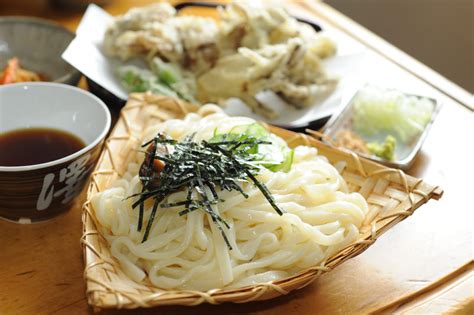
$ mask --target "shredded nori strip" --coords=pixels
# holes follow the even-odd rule
[[[158,208],[167,209],[175,207],[184,206],[184,210],[180,211],[178,215],[184,215],[196,210],[201,210],[208,214],[221,233],[228,248],[232,249],[224,228],[231,228],[219,214],[214,211],[212,206],[224,200],[219,198],[217,188],[230,191],[236,190],[246,198],[249,197],[242,189],[238,182],[253,182],[278,214],[282,215],[283,211],[279,208],[267,187],[256,178],[262,166],[258,162],[258,155],[251,153],[253,148],[260,144],[272,144],[249,136],[239,139],[228,139],[224,136],[223,141],[213,142],[203,141],[199,142],[193,141],[194,134],[189,135],[182,142],[178,142],[159,133],[155,138],[142,145],[142,147],[148,147],[145,159],[140,169],[139,177],[143,187],[142,191],[129,197],[138,199],[132,204],[133,208],[139,207],[138,232],[142,229],[144,217],[144,202],[149,199],[154,199],[152,210],[149,216],[143,237],[142,242],[147,240]],[[169,194],[183,190],[187,191],[185,200],[169,203],[162,203]],[[164,167],[160,172],[153,168],[155,159],[164,162]],[[167,150],[157,150],[160,146]]]

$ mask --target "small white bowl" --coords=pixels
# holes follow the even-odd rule
[[[9,131],[26,128],[53,128],[69,132],[80,138],[85,144],[84,148],[72,154],[57,160],[39,164],[23,166],[0,166],[0,217],[10,220],[23,223],[44,220],[68,209],[71,205],[74,198],[79,194],[93,169],[100,154],[103,142],[110,128],[111,122],[110,112],[102,101],[90,93],[81,89],[63,84],[43,82],[39,83],[22,83],[0,86],[0,134]]]

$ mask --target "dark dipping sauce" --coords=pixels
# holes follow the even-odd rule
[[[78,151],[85,147],[84,142],[76,136],[68,132],[56,129],[48,128],[27,128],[10,131],[0,134],[0,166],[22,166],[39,164],[56,160],[65,157]]]

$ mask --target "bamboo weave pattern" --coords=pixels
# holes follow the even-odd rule
[[[319,153],[326,156],[339,171],[347,183],[350,191],[362,193],[369,205],[369,211],[358,240],[345,248],[321,264],[284,279],[236,289],[216,289],[205,292],[195,291],[167,291],[154,287],[149,283],[137,283],[131,280],[122,272],[118,263],[111,255],[107,242],[96,229],[96,222],[89,200],[94,194],[107,188],[112,181],[123,174],[128,164],[128,153],[138,148],[141,131],[145,126],[158,123],[168,119],[181,118],[188,113],[196,110],[197,106],[165,97],[148,94],[132,94],[127,104],[122,110],[120,118],[106,143],[98,164],[92,175],[87,194],[87,200],[83,207],[83,236],[81,240],[83,246],[85,263],[84,277],[87,284],[87,295],[89,303],[93,306],[101,308],[127,308],[150,307],[161,305],[197,305],[203,303],[219,304],[225,302],[242,303],[273,298],[308,285],[323,273],[329,271],[346,260],[363,252],[382,234],[396,224],[412,214],[418,207],[432,198],[438,199],[442,193],[440,189],[427,183],[420,179],[409,176],[396,169],[391,169],[361,158],[353,153],[329,146],[308,135],[296,133],[267,125],[272,132],[286,140],[289,146],[305,145],[317,147]]]

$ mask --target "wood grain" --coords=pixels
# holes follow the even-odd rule
[[[474,285],[474,275],[473,273],[474,261],[471,261],[418,291],[403,297],[390,303],[382,308],[378,309],[376,312],[402,314],[411,314],[430,313],[442,311],[445,312],[462,309],[458,307],[468,302],[466,306],[472,308],[472,304]]]
[[[358,314],[378,310],[403,297],[417,292],[472,260],[473,250],[472,224],[473,220],[472,203],[469,197],[472,193],[474,149],[470,144],[474,129],[474,117],[471,111],[433,88],[430,93],[444,101],[444,106],[427,139],[420,154],[409,171],[411,175],[425,178],[428,182],[439,183],[445,190],[445,194],[439,202],[432,202],[380,238],[369,250],[322,276],[316,281],[302,290],[274,300],[240,305],[226,304],[217,306],[205,305],[194,307],[165,307],[142,311],[110,310],[99,314],[275,314]],[[67,213],[53,220],[28,226],[22,226],[0,221],[0,314],[90,314],[94,311],[86,305],[85,284],[82,278],[83,266],[79,241],[82,231],[80,204],[76,205]],[[52,18],[73,30],[80,19],[80,13],[61,14],[48,9],[20,11],[0,5],[0,14],[29,14]],[[133,3],[123,0],[114,0],[106,9],[115,14],[125,11]],[[452,310],[452,314],[465,314],[471,302],[465,301]],[[305,9],[308,15],[329,19],[322,11],[318,15]],[[438,88],[445,87],[446,82],[433,80],[432,84]],[[153,1],[137,0],[132,5],[146,4]],[[445,310],[433,306],[432,311],[437,314]],[[346,27],[358,26],[351,21]],[[363,39],[366,34],[356,34]]]

